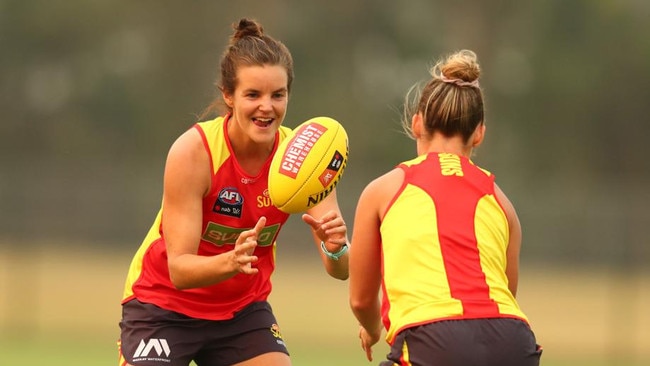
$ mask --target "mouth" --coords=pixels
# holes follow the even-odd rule
[[[260,127],[265,128],[271,125],[275,120],[276,119],[268,117],[266,118],[258,117],[254,117],[253,119],[252,117],[252,121],[256,126]]]

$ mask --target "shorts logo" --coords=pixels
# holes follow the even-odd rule
[[[140,342],[133,356],[133,362],[148,361],[154,361],[171,362],[169,356],[171,351],[166,339],[162,339],[150,338],[146,344],[143,338]],[[156,352],[154,354],[152,357],[151,352],[152,350]]]
[[[271,325],[270,330],[272,334],[276,339],[276,342],[279,344],[285,345],[284,341],[283,341],[279,326],[276,324],[272,324],[272,327]]]
[[[243,196],[239,192],[236,187],[225,187],[219,192],[218,197],[213,207],[213,211],[225,215],[240,218],[242,213],[242,208],[244,200]]]

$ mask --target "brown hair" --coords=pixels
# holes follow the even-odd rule
[[[480,69],[476,54],[469,50],[462,50],[448,56],[444,59],[439,61],[430,70],[431,77],[421,89],[416,85],[409,90],[405,99],[404,112],[402,123],[406,133],[412,138],[414,137],[411,127],[411,117],[417,113],[422,113],[425,130],[431,135],[435,132],[439,132],[448,137],[461,135],[466,144],[478,125],[484,122],[484,105],[482,92],[478,83]]]
[[[289,93],[294,76],[292,56],[287,47],[281,42],[265,34],[262,26],[255,20],[244,18],[233,24],[234,32],[230,38],[229,44],[223,52],[220,67],[220,79],[217,83],[218,90],[227,94],[233,94],[237,85],[237,71],[240,66],[280,65],[285,68],[288,77],[287,88]],[[230,107],[224,105],[220,95],[204,111],[200,116],[201,120],[211,114],[217,113],[224,108],[230,112]]]

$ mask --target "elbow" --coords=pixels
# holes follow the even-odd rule
[[[342,281],[346,281],[349,277],[348,273],[342,273],[334,272],[330,272],[329,275],[333,278]]]
[[[363,308],[361,304],[357,301],[354,299],[350,298],[349,304],[350,308],[354,314],[358,314]]]
[[[170,280],[173,286],[178,290],[185,290],[190,288],[190,286],[177,275],[173,275],[171,271],[170,272]]]
[[[172,284],[176,289],[181,290],[185,290],[191,288],[188,282],[185,280],[185,276],[182,275],[182,271],[170,261],[168,265],[169,277]]]
[[[340,269],[328,268],[327,272],[328,272],[329,276],[335,279],[341,280],[342,281],[346,281],[349,277],[349,272],[347,268],[347,267],[344,269]]]
[[[349,277],[349,274],[347,273],[343,273],[345,274],[339,274],[335,276],[332,277],[334,278],[342,281],[346,281]]]
[[[172,277],[170,277],[172,284],[177,290],[184,290],[192,288],[186,283],[182,281],[178,280],[176,280]]]
[[[358,298],[353,296],[351,296],[349,300],[350,309],[351,309],[354,314],[358,314],[366,311],[373,307],[374,301],[370,301],[367,299]]]

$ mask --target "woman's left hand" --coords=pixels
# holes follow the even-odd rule
[[[335,211],[329,211],[319,219],[317,219],[308,214],[302,214],[302,220],[309,225],[321,241],[342,246],[347,244],[347,228],[341,215]]]

